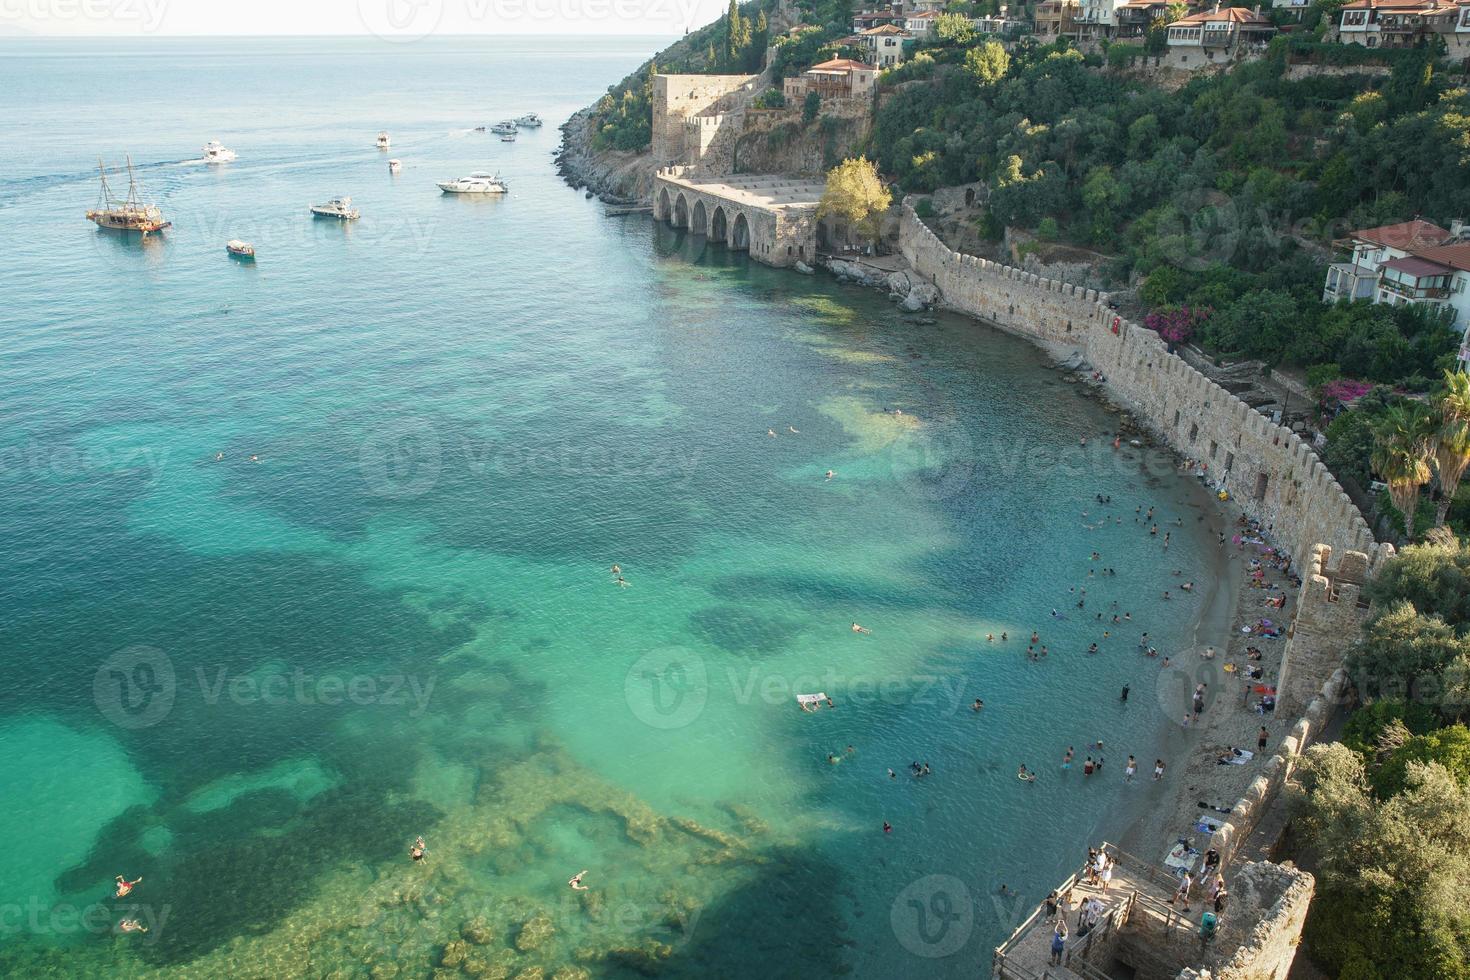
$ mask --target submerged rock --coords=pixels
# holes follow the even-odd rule
[[[804,262],[799,261],[793,267],[796,272],[806,275],[815,275],[815,269]]]
[[[551,918],[543,911],[533,916],[522,924],[515,940],[515,945],[517,949],[523,952],[531,951],[539,948],[551,939],[555,931]]]
[[[486,945],[493,941],[495,934],[492,928],[483,916],[477,916],[461,925],[460,935],[465,941],[477,945]]]

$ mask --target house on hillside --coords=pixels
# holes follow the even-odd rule
[[[1235,7],[1221,9],[1217,3],[1213,9],[1185,17],[1168,26],[1165,65],[1192,71],[1212,65],[1222,65],[1262,53],[1277,29],[1258,11]]]
[[[1127,0],[1114,8],[1114,28],[1113,39],[1121,41],[1136,41],[1145,37],[1150,26],[1157,20],[1163,19],[1167,20],[1169,3],[1165,0]]]
[[[1035,7],[1034,29],[1037,35],[1048,38],[1060,36],[1074,36],[1076,32],[1076,23],[1081,15],[1081,7],[1077,0],[1044,0]]]
[[[912,13],[906,16],[902,26],[915,38],[922,41],[932,40],[935,36],[935,26],[939,13],[930,10]]]
[[[904,43],[913,40],[913,35],[892,24],[885,24],[880,26],[857,32],[871,53],[870,61],[872,65],[881,70],[897,66],[904,61]]]
[[[1470,330],[1470,227],[1459,221],[1452,222],[1450,231],[1424,220],[1417,220],[1353,232],[1336,244],[1350,252],[1349,259],[1328,266],[1322,301],[1360,300],[1397,305],[1408,303],[1425,304],[1448,311],[1453,327],[1462,332]],[[1468,359],[1462,346],[1461,360]]]
[[[1466,15],[1470,5],[1449,0],[1353,0],[1340,9],[1336,35],[1340,42],[1375,48],[1396,48],[1415,47],[1431,42],[1436,36],[1444,38],[1452,55],[1458,47],[1461,57],[1470,47],[1470,21]]]
[[[871,100],[878,70],[866,63],[849,59],[833,59],[813,66],[798,76],[786,78],[782,86],[787,106],[799,106],[810,92],[816,92],[823,101],[834,100]]]
[[[869,29],[887,24],[893,24],[901,27],[905,17],[902,5],[895,5],[879,9],[862,11],[853,16],[852,27],[855,34]]]

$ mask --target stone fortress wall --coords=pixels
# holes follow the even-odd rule
[[[1107,295],[950,250],[920,221],[907,200],[901,217],[900,246],[904,257],[917,274],[938,287],[946,306],[1039,341],[1076,348],[1106,379],[1107,391],[1180,452],[1205,464],[1212,484],[1222,485],[1245,511],[1268,527],[1274,540],[1288,550],[1297,569],[1307,567],[1316,544],[1324,543],[1337,553],[1355,551],[1366,555],[1369,572],[1394,550],[1376,541],[1368,524],[1314,452],[1296,433],[1275,424],[1171,353],[1155,332],[1116,316],[1107,305]]]
[[[651,150],[654,168],[672,165],[700,165],[731,158],[739,120],[753,94],[759,75],[683,75],[657,74],[653,77]]]

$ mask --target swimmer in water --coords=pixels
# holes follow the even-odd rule
[[[250,462],[255,463],[259,463],[260,461],[258,456],[252,454],[250,457]]]
[[[126,880],[124,876],[120,875],[116,877],[116,888],[115,897],[121,898],[127,896],[133,889],[137,885],[142,881],[142,876],[135,880],[130,882]]]
[[[883,821],[883,830],[885,834],[891,833],[892,829],[891,825],[887,821]]]
[[[620,587],[629,587],[631,583],[629,582],[620,575],[618,575],[615,579],[616,584]]]
[[[413,861],[422,861],[425,857],[427,852],[425,842],[422,836],[418,836],[410,849],[409,855]]]
[[[773,429],[768,428],[767,435],[772,438],[775,438],[777,435]]]
[[[146,933],[149,929],[135,919],[123,919],[118,924],[117,928],[122,932],[128,933],[137,932]]]
[[[215,461],[222,461],[225,455],[221,452],[217,452],[215,458],[214,456]]]
[[[835,475],[834,470],[828,469],[830,470],[826,471],[825,478],[830,481]]]
[[[788,432],[792,434],[799,434],[799,430],[796,429],[788,424]]]
[[[973,711],[979,711],[983,709],[984,703],[982,699],[976,698],[971,706]]]
[[[851,624],[851,630],[855,633],[868,634],[872,633],[870,629],[862,626],[855,622]]]
[[[616,576],[621,576],[621,570],[620,565],[614,564],[611,568],[611,572]]]
[[[580,891],[589,889],[582,882],[582,878],[589,872],[585,869],[572,877],[568,882],[571,889]]]

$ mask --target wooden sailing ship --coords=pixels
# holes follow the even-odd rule
[[[126,163],[128,178],[128,191],[126,197],[119,198],[115,196],[109,184],[105,165],[99,159],[99,170],[101,177],[101,189],[97,207],[87,212],[86,217],[100,227],[120,231],[137,232],[144,236],[171,226],[157,206],[142,202],[129,156]]]

